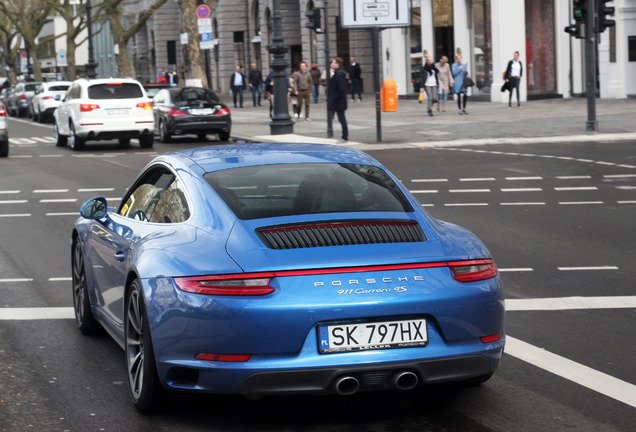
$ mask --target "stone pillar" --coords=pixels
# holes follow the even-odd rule
[[[509,93],[499,91],[504,82],[502,72],[505,72],[508,63],[513,57],[515,50],[520,52],[519,58],[523,65],[524,78],[520,81],[520,95],[521,101],[527,101],[527,88],[525,76],[526,72],[526,57],[525,0],[491,0],[491,13],[493,81],[491,95],[491,102],[508,102]],[[516,94],[512,97],[516,102]]]

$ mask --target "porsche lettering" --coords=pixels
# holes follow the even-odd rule
[[[318,281],[314,282],[314,287],[319,287],[327,285],[335,286],[352,285],[360,285],[364,283],[370,285],[381,283],[408,282],[409,280],[416,281],[424,281],[424,277],[418,275],[410,278],[406,276],[392,277],[386,277],[379,279],[372,278],[368,278],[363,280],[354,279],[345,281],[339,280],[334,280],[330,282],[324,282]]]

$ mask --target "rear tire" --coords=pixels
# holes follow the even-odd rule
[[[86,140],[87,139],[78,137],[75,132],[75,128],[73,123],[71,123],[70,126],[70,135],[69,144],[71,148],[75,151],[83,149],[84,146],[86,142]]]
[[[220,140],[223,141],[228,141],[230,137],[230,132],[219,132],[218,135]]]
[[[118,141],[121,146],[126,146],[130,144],[130,138],[119,138]]]
[[[165,120],[161,119],[159,125],[159,136],[160,140],[162,143],[166,143],[170,142],[171,138],[170,134],[167,131],[167,126]]]
[[[54,126],[54,131],[56,143],[57,148],[58,147],[64,147],[66,146],[68,141],[68,137],[66,136],[60,135],[58,126],[57,121],[55,121]]]
[[[153,135],[146,135],[139,138],[140,147],[145,149],[146,148],[152,148],[154,143],[154,139]]]
[[[9,145],[8,140],[1,140],[0,143],[0,157],[8,157],[8,155]]]
[[[140,283],[138,279],[132,282],[126,299],[125,310],[125,341],[126,361],[130,395],[134,406],[141,411],[150,411],[157,406],[161,396],[162,389],[157,372],[146,307],[142,288]]]

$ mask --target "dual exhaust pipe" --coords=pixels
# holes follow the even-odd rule
[[[417,375],[410,371],[397,371],[389,378],[388,383],[389,387],[401,390],[410,390],[414,388],[418,385],[419,379]],[[355,394],[360,388],[360,381],[354,376],[345,375],[335,379],[332,385],[335,392],[343,396]]]

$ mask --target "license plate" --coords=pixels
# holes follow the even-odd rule
[[[319,326],[318,330],[319,338],[319,353],[332,353],[350,351],[361,351],[424,346],[428,344],[426,319],[415,319],[411,320],[344,324]]]
[[[129,109],[108,109],[106,110],[108,115],[128,115],[130,111]]]
[[[201,109],[197,108],[193,108],[190,110],[192,115],[207,115],[212,114],[213,110],[210,108],[205,108]]]

